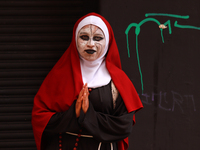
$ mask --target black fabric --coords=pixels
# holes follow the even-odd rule
[[[90,92],[89,98],[89,102],[90,101],[88,110],[85,115],[82,110],[79,118],[76,118],[75,109],[75,105],[76,101],[71,105],[70,109],[64,112],[60,112],[53,115],[48,124],[43,134],[42,141],[42,150],[59,150],[59,132],[62,136],[62,150],[73,150],[76,140],[77,136],[67,134],[64,132],[72,132],[78,134],[80,129],[82,129],[82,134],[88,135],[92,135],[94,138],[89,138],[81,137],[78,145],[77,150],[97,150],[100,142],[102,141],[101,150],[110,150],[110,142],[112,142],[114,150],[117,150],[117,142],[127,137],[131,133],[132,127],[132,119],[134,112],[128,113],[125,106],[123,101],[120,95],[118,97],[116,101],[116,106],[114,110],[113,106],[113,102],[111,90],[111,86],[110,82],[108,85],[98,88],[94,89]]]

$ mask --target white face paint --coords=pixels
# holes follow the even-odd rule
[[[105,49],[106,41],[103,31],[98,27],[94,25],[87,25],[80,29],[79,33],[78,31],[77,40],[77,48],[80,55],[85,59],[89,61],[93,61],[100,57],[103,53]]]

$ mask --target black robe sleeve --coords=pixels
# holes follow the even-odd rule
[[[86,114],[84,114],[82,110],[79,119],[76,118],[75,109],[75,101],[67,111],[57,113],[52,116],[45,129],[45,132],[56,133],[71,132],[78,133],[81,128],[85,128],[87,130],[88,134],[92,135],[96,140],[103,142],[112,142],[119,141],[127,137],[128,137],[132,130],[132,120],[134,112],[128,113],[124,104],[123,101],[122,101],[116,105],[116,109],[113,114],[114,115],[105,114],[100,112],[96,112],[93,107],[91,103],[89,104],[89,108]]]
[[[113,113],[118,115],[113,115],[105,114],[100,112],[96,112],[93,107],[91,103],[90,102],[89,108],[86,114],[84,114],[82,110],[78,121],[75,114],[75,101],[68,110],[64,112],[60,112],[53,115],[47,125],[44,132],[57,133],[69,132],[73,132],[77,133],[81,128],[81,126],[87,130],[90,135],[94,136],[95,139],[102,142],[113,142],[121,140],[127,137],[128,137],[131,132],[132,128],[132,120],[134,112],[128,113],[125,106],[123,102],[119,103],[121,104],[116,105],[117,110]]]
[[[88,110],[86,114],[83,113],[83,111],[81,111],[81,114],[79,118],[79,122],[83,128],[84,128],[97,140],[101,142],[114,142],[122,140],[130,135],[132,128],[133,120],[132,122],[134,112],[128,113],[124,104],[122,100],[116,105],[116,109],[112,115],[108,114],[105,114],[100,112],[96,112],[93,107],[91,102],[90,102]]]
[[[76,101],[73,102],[73,103],[67,111],[63,112],[59,112],[53,115],[47,125],[45,129],[45,132],[55,133],[72,132],[76,132],[80,130],[80,126],[76,117],[75,110],[75,103]]]

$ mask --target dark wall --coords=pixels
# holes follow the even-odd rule
[[[123,69],[131,79],[137,90],[144,105],[144,109],[136,114],[136,123],[130,136],[130,149],[141,150],[196,150],[200,148],[200,131],[199,127],[200,123],[199,115],[200,105],[200,78],[199,60],[200,54],[199,50],[200,44],[199,40],[200,38],[200,1],[196,0],[168,0],[164,1],[148,0],[128,0],[124,1],[118,0],[112,1],[100,0],[100,12],[110,23],[114,31],[116,40],[119,48]],[[158,24],[166,24],[167,28],[161,31]],[[150,13],[157,13],[152,16],[144,16]],[[131,23],[135,23],[129,30],[126,29],[131,26]],[[130,51],[130,58],[128,55],[128,48]],[[127,40],[130,47],[127,48]],[[163,42],[161,33],[163,33]]]

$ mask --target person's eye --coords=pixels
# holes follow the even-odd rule
[[[89,36],[85,35],[83,35],[79,37],[83,40],[87,40],[88,41],[89,40]]]
[[[99,41],[103,39],[103,37],[97,36],[96,36],[92,38],[94,39],[92,40]]]

